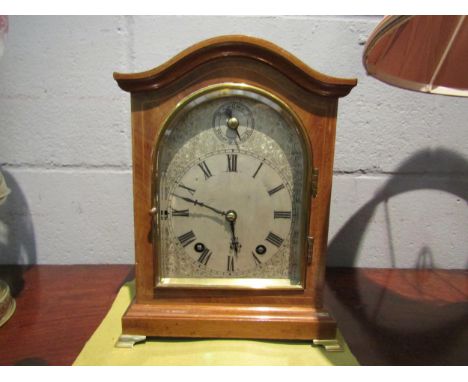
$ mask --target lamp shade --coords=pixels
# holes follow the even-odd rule
[[[468,97],[468,17],[456,16],[386,16],[377,26],[367,41],[363,56],[363,64],[368,74],[386,83],[403,88],[429,93]]]

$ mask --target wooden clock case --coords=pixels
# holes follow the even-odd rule
[[[339,348],[336,342],[336,323],[323,307],[323,295],[325,264],[333,168],[333,161],[338,98],[347,95],[356,84],[356,80],[331,77],[317,72],[274,44],[255,38],[243,36],[223,36],[201,42],[187,49],[166,63],[146,72],[131,74],[114,73],[114,78],[122,90],[131,92],[134,210],[136,265],[136,297],[124,315],[122,321],[122,334],[118,345],[129,347],[148,336],[171,337],[270,339],[313,340],[333,351]],[[278,290],[191,288],[155,288],[155,278],[158,273],[152,237],[154,204],[152,195],[154,152],[164,121],[181,100],[200,89],[222,83],[246,84],[262,89],[279,98],[297,115],[306,130],[313,158],[313,191],[310,196],[310,219],[307,249],[303,255],[305,270],[304,288],[299,290]]]

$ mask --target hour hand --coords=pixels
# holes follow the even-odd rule
[[[241,247],[235,234],[235,225],[237,218],[237,214],[234,210],[229,210],[226,214],[226,219],[230,224],[231,233],[231,237],[230,248],[234,250],[236,257],[240,248]]]
[[[236,257],[237,257],[240,246],[238,239],[235,235],[235,222],[233,221],[230,222],[231,232],[231,239],[230,248],[234,250]]]

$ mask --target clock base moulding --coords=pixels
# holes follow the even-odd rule
[[[282,305],[258,306],[235,304],[222,306],[210,304],[191,304],[182,306],[169,303],[163,304],[139,304],[133,303],[125,314],[122,322],[123,334],[117,343],[117,347],[131,348],[137,342],[144,341],[147,336],[154,337],[211,338],[288,340],[301,340],[312,341],[316,345],[323,345],[327,351],[338,351],[343,350],[336,339],[336,321],[324,310],[318,310],[310,306],[286,306]]]

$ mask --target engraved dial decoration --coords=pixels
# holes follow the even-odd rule
[[[158,272],[156,284],[161,286],[194,285],[253,287],[259,284],[284,287],[302,284],[305,235],[308,219],[307,209],[302,207],[307,199],[307,154],[297,121],[280,101],[260,90],[242,85],[210,88],[191,96],[183,102],[167,121],[164,136],[160,142],[156,161],[154,201],[158,212],[155,235]]]

